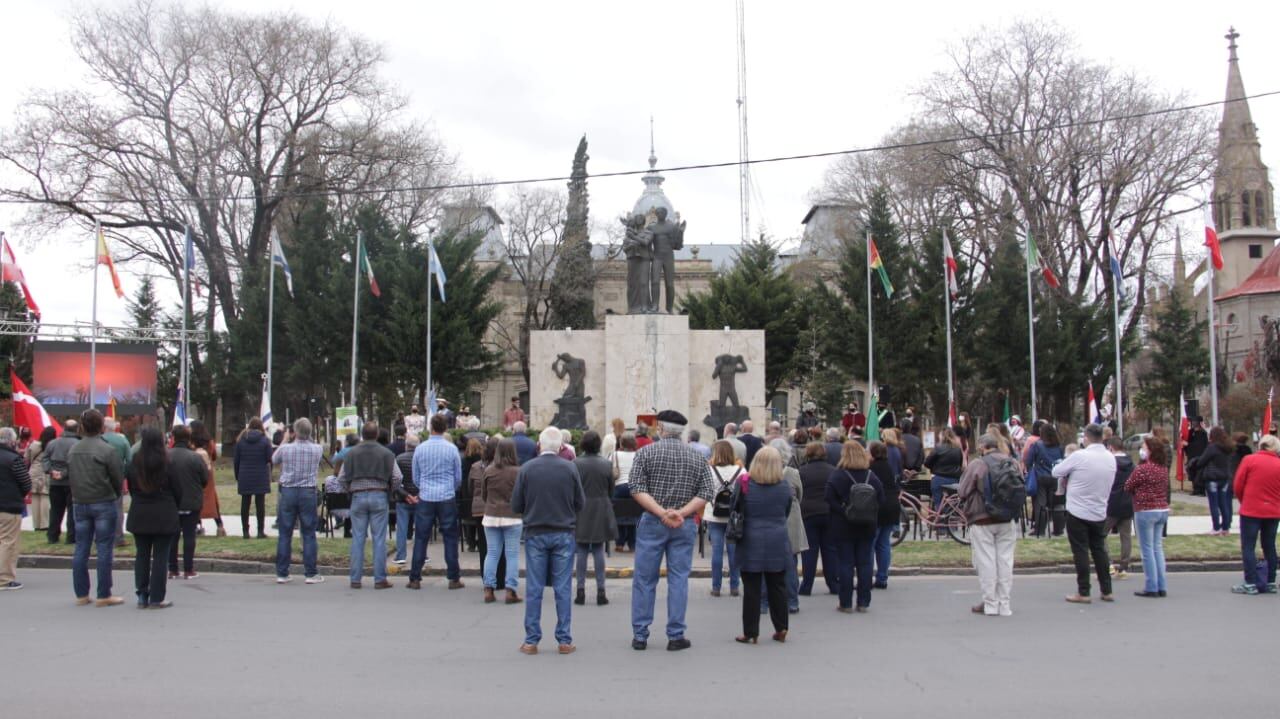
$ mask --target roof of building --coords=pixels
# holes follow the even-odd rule
[[[1272,248],[1270,252],[1243,283],[1215,299],[1219,302],[1241,296],[1280,293],[1280,246]]]

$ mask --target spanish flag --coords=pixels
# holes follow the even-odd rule
[[[106,265],[110,274],[113,286],[116,294],[118,298],[124,298],[124,293],[111,256],[107,247],[105,236],[100,223],[97,224],[97,264]]]
[[[870,267],[877,271],[887,297],[891,297],[894,292],[894,288],[885,269],[883,261],[874,241],[874,238],[868,235],[868,254]]]

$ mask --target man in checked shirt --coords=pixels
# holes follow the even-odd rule
[[[659,571],[665,555],[668,574],[667,624],[668,652],[688,649],[692,644],[685,636],[685,615],[688,597],[688,583],[697,531],[694,519],[714,496],[714,485],[709,463],[698,451],[680,440],[688,421],[681,413],[666,409],[657,415],[661,436],[659,441],[641,449],[635,456],[629,478],[632,497],[646,512],[637,523],[632,605],[633,650],[647,649],[649,626],[653,620]]]

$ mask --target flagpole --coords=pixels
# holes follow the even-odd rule
[[[1115,406],[1113,410],[1113,415],[1117,422],[1117,432],[1123,439],[1124,435],[1123,403],[1122,392],[1121,338],[1119,303],[1120,293],[1120,278],[1113,277],[1113,302],[1115,349]]]
[[[947,383],[948,409],[948,418],[950,418],[951,408],[955,402],[952,363],[953,363],[951,326],[951,306],[952,300],[950,280],[950,271],[944,249],[944,260],[943,265],[944,281],[946,339]],[[944,230],[944,244],[950,245],[946,239]]]
[[[269,292],[268,315],[265,390],[266,398],[270,401],[272,385],[273,326],[274,308],[274,256],[276,249],[274,238],[273,240],[269,257]]]
[[[189,358],[188,330],[189,324],[190,274],[192,259],[191,255],[192,247],[191,229],[189,225],[184,228],[185,249],[183,303],[183,325],[181,369],[180,371],[181,383],[184,393],[188,382]],[[183,402],[187,401],[184,395]]]
[[[429,270],[427,281],[427,315],[426,338],[426,370],[423,400],[423,406],[429,413],[433,411],[428,406],[432,384],[432,292],[433,272]],[[428,236],[429,268],[434,257],[434,238],[430,235]]]
[[[868,302],[867,306],[868,322],[868,398],[874,398],[876,393],[874,383],[874,351],[873,330],[871,257],[872,235],[868,230],[866,234],[867,244],[866,280]],[[877,412],[876,408],[868,406],[868,411],[873,413]]]
[[[88,406],[92,410],[95,406],[96,380],[96,349],[98,330],[97,314],[98,294],[98,276],[99,250],[102,244],[101,238],[102,228],[99,220],[95,224],[95,234],[93,244],[94,261],[93,265],[91,339],[91,350],[90,365],[89,394]]]
[[[1215,273],[1212,255],[1207,260],[1208,272],[1208,312],[1210,363],[1210,378],[1212,422],[1214,427],[1219,426],[1218,395],[1216,345],[1216,332],[1214,302],[1214,287]]]
[[[353,405],[357,406],[356,397],[358,342],[358,320],[359,308],[362,237],[362,231],[357,230],[357,245],[354,265],[355,269],[353,288],[354,286],[352,341],[351,364],[351,392]]]
[[[1026,270],[1029,337],[1030,374],[1031,402],[1031,417],[1033,424],[1038,420],[1037,403],[1038,397],[1036,383],[1036,356],[1035,349],[1034,316],[1032,277],[1032,269],[1030,263],[1031,244],[1034,240],[1029,230],[1026,235],[1027,249],[1027,272]]]

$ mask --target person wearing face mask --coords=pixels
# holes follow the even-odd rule
[[[1165,445],[1159,438],[1152,436],[1145,439],[1139,453],[1140,463],[1124,483],[1124,490],[1131,495],[1145,582],[1143,591],[1134,592],[1136,596],[1147,598],[1166,597],[1167,593],[1163,536],[1169,513],[1168,493],[1170,488]]]

